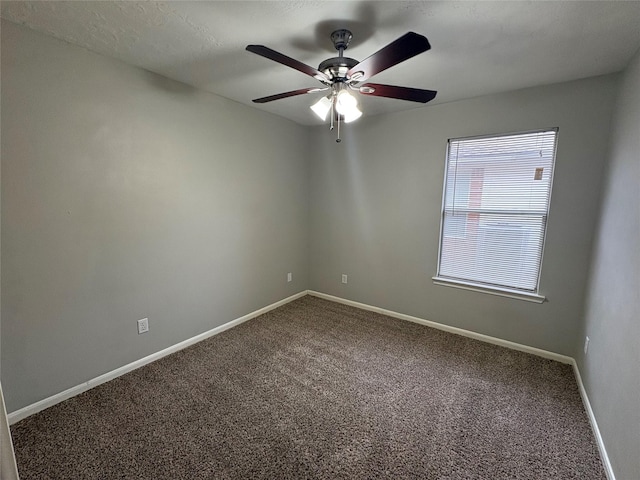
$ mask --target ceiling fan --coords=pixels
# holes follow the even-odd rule
[[[336,121],[338,128],[338,137],[336,141],[340,142],[340,121],[348,123],[359,118],[362,114],[357,104],[357,100],[349,91],[354,91],[364,95],[392,98],[416,102],[425,103],[435,98],[437,91],[373,83],[363,83],[371,77],[391,67],[430,49],[430,45],[426,37],[413,32],[409,32],[392,42],[361,62],[343,55],[352,38],[352,33],[345,28],[333,32],[330,37],[339,56],[330,58],[320,63],[317,69],[262,45],[247,45],[246,50],[295,69],[320,81],[324,86],[300,89],[255,99],[253,103],[265,103],[294,96],[327,91],[327,95],[310,107],[324,121],[331,112],[331,130]]]

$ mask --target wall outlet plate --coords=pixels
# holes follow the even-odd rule
[[[346,274],[342,274],[342,282],[343,284],[347,284],[348,282],[348,276]]]
[[[290,272],[288,273],[287,274],[287,282],[291,282],[292,280],[292,273]]]
[[[138,334],[140,334],[148,332],[149,330],[148,318],[144,318],[137,321]]]
[[[586,355],[588,351],[589,341],[590,343],[590,339],[587,335],[585,338],[584,349],[584,354]]]

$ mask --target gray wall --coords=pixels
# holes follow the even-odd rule
[[[585,327],[576,344],[576,357],[587,392],[617,478],[622,479],[640,478],[640,331],[640,51],[623,76],[611,137],[611,151],[593,257],[585,313]],[[590,337],[588,355],[583,354],[584,334]]]
[[[307,129],[293,123],[182,85],[11,24],[2,22],[2,349],[2,382],[8,412],[20,408],[308,288],[308,202]],[[150,333],[137,335],[136,320],[149,317]],[[294,282],[286,283],[286,272],[293,272]]]
[[[15,460],[12,440],[5,407],[3,393],[1,383],[0,384],[0,478],[4,480],[18,480],[17,466]]]
[[[519,91],[417,109],[392,115],[366,118],[345,128],[343,142],[336,145],[327,129],[314,129],[314,147],[320,154],[311,167],[311,246],[310,287],[314,290],[559,353],[572,356],[581,323],[588,265],[597,214],[617,77],[607,76]],[[557,158],[540,292],[548,297],[548,303],[538,304],[432,284],[437,268],[441,202],[447,138],[538,129],[559,126]],[[341,284],[341,273],[348,274],[348,285]]]

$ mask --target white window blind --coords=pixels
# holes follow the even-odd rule
[[[451,139],[448,146],[442,216],[438,277],[477,285],[487,288],[508,289],[537,294],[552,182],[557,129],[534,132],[487,137]]]

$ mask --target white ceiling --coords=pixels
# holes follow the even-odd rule
[[[329,38],[331,30],[349,28],[355,37],[345,55],[360,61],[410,30],[426,36],[433,48],[376,76],[370,81],[439,91],[437,98],[428,105],[499,92],[605,74],[623,69],[640,45],[640,1],[457,2],[357,1],[140,1],[60,1],[24,2],[1,1],[1,14],[3,18],[89,49],[239,102],[259,108],[307,125],[320,124],[308,107],[320,94],[303,95],[260,105],[251,103],[251,99],[306,87],[320,86],[319,82],[294,70],[245,51],[247,44],[261,44],[315,67],[323,60],[337,55]],[[421,107],[418,103],[381,98],[359,96],[366,116]]]

